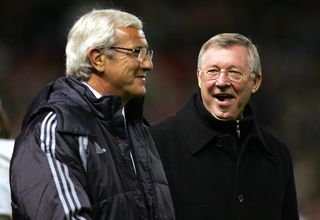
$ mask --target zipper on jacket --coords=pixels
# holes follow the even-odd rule
[[[238,211],[239,206],[238,195],[239,173],[240,162],[242,153],[241,141],[240,140],[241,135],[240,124],[240,120],[236,120],[236,131],[238,139],[236,140],[235,140],[234,144],[235,144],[238,151],[238,152],[236,155],[236,161],[234,185],[234,199],[233,197],[234,205],[233,209],[234,213],[234,219],[237,220],[239,217],[239,209]]]
[[[240,128],[240,121],[238,120],[236,120],[236,130],[238,138],[240,138],[241,133]]]
[[[129,129],[128,131],[127,125],[125,113],[125,109],[123,107],[121,111],[122,113],[122,115],[124,119],[124,130],[125,128],[126,135],[128,139],[130,138]],[[135,162],[133,158],[132,151],[133,150],[132,147],[131,148],[129,143],[129,151],[130,157],[134,171],[137,176],[137,172]],[[130,144],[131,140],[131,138],[129,141]]]
[[[237,220],[238,218],[238,212],[239,214],[238,207],[239,207],[238,200],[238,193],[239,175],[239,168],[240,164],[241,152],[237,155],[235,171],[235,177],[234,182],[233,197],[234,195],[233,202],[233,206],[234,220]]]
[[[145,207],[145,211],[147,215],[147,219],[151,219],[151,207],[149,210],[148,203],[148,199],[145,191],[144,188],[142,181],[141,175],[139,170],[138,167],[135,167],[135,163],[136,165],[137,163],[136,159],[137,161],[136,155],[134,150],[134,146],[131,137],[130,132],[128,127],[126,127],[127,136],[129,143],[129,147],[131,155],[130,156],[133,162],[135,171],[136,173],[137,180],[139,187],[141,193],[144,200]]]

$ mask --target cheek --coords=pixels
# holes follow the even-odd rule
[[[238,93],[239,97],[240,105],[245,105],[249,102],[252,92],[251,94],[251,89],[249,88],[240,88],[237,90],[235,91],[239,91]]]
[[[127,72],[131,72],[133,70],[138,68],[139,67],[138,63],[135,59],[131,58],[133,59],[128,59],[128,57],[126,57],[120,60],[122,61],[118,63],[120,64],[118,65],[119,69],[120,70],[127,73]]]
[[[215,80],[207,80],[205,79],[201,76],[199,76],[198,79],[198,84],[202,91],[207,91],[213,89],[213,88],[215,84]]]
[[[215,81],[206,81],[202,82],[202,89],[201,87],[202,92],[207,93],[209,95],[212,93],[215,87]]]

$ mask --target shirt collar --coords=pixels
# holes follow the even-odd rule
[[[86,85],[91,91],[98,100],[101,96],[102,97],[103,96],[88,84],[86,82],[82,81],[82,83]]]

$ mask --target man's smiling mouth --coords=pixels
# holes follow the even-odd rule
[[[230,100],[234,98],[234,96],[227,94],[215,94],[217,95],[213,95],[213,97],[220,101],[225,101]]]

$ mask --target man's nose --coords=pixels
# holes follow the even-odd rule
[[[226,72],[221,72],[216,80],[216,85],[217,87],[221,87],[230,86],[231,84],[230,80],[227,75]]]
[[[144,69],[145,71],[149,71],[153,69],[153,64],[152,59],[147,56],[146,56],[144,60],[140,63],[140,67]]]

